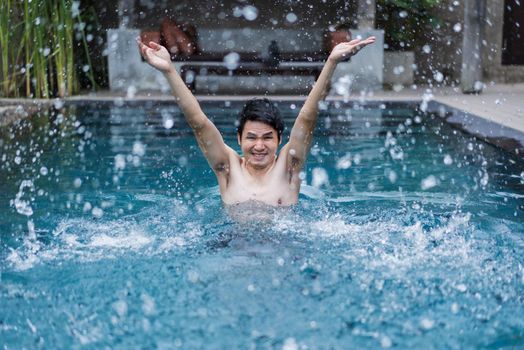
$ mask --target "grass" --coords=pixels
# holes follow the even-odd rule
[[[63,97],[75,94],[79,90],[78,75],[79,68],[75,59],[81,54],[86,56],[89,68],[87,73],[93,87],[95,86],[89,53],[85,37],[84,25],[79,11],[73,10],[73,0],[47,0],[41,1],[21,0],[1,0],[0,5],[0,74],[0,97],[29,97],[42,98]],[[80,38],[78,44],[75,40],[76,35]]]

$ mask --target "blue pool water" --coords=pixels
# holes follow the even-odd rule
[[[224,208],[215,181],[178,109],[168,102],[109,103],[55,104],[55,108],[0,129],[0,344],[7,349],[34,348],[214,348],[336,349],[359,348],[520,348],[524,344],[524,161],[452,128],[435,115],[421,113],[414,104],[334,103],[323,104],[316,137],[305,172],[299,205],[279,210],[252,202]],[[225,141],[236,148],[234,119],[241,105],[236,102],[204,103],[204,109],[224,134]],[[279,102],[289,128],[300,107],[297,102]]]

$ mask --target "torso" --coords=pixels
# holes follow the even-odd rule
[[[251,175],[245,167],[244,159],[231,149],[229,167],[224,174],[217,174],[221,194],[223,202],[228,205],[251,201],[256,201],[275,206],[289,206],[297,203],[300,187],[300,180],[297,174],[293,173],[286,163],[285,154],[280,154],[271,168],[260,178],[256,178]]]

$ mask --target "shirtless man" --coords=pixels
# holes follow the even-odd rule
[[[307,159],[318,114],[318,104],[326,95],[330,80],[338,62],[355,54],[363,47],[374,42],[374,36],[363,40],[358,39],[339,44],[331,52],[316,82],[298,115],[290,134],[290,139],[282,148],[277,157],[277,151],[281,141],[283,124],[277,109],[268,99],[250,100],[242,110],[237,136],[242,152],[242,156],[225,144],[219,131],[203,112],[197,100],[186,86],[171,62],[170,55],[166,48],[153,42],[145,44],[138,40],[139,49],[143,57],[149,64],[163,73],[169,84],[177,103],[194,133],[204,155],[217,178],[223,202],[227,205],[250,201],[258,201],[273,206],[289,206],[297,203],[301,182],[299,174]]]

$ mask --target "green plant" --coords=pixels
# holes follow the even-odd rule
[[[75,62],[78,55],[74,48],[81,47],[90,68],[91,64],[85,40],[84,26],[78,8],[78,3],[71,0],[21,1],[11,0],[2,0],[0,7],[0,57],[1,61],[0,90],[0,95],[6,97],[17,97],[21,96],[50,98],[56,96],[62,97],[72,95],[78,91],[78,68]],[[86,72],[95,87],[91,68]],[[75,41],[75,27],[80,39],[80,47]]]
[[[440,22],[439,18],[433,15],[433,10],[442,2],[439,0],[415,0],[411,1],[401,0],[377,0],[376,23],[377,28],[384,29],[386,48],[390,50],[411,50],[427,38],[428,33],[437,26]]]

